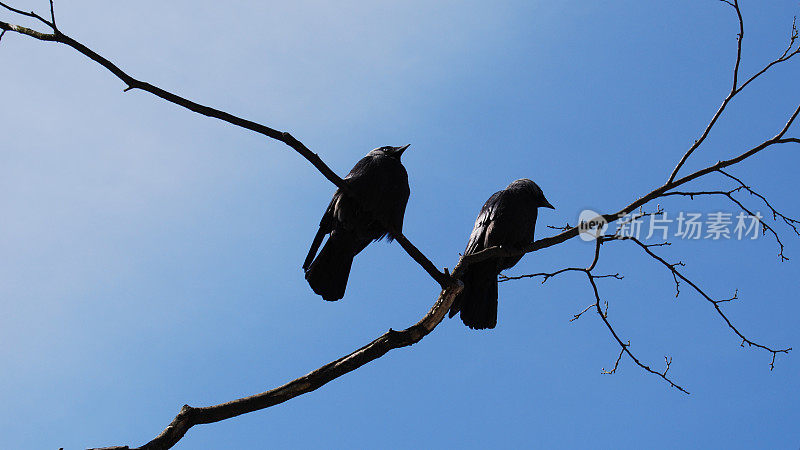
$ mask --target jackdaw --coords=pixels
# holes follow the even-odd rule
[[[320,222],[319,228],[303,265],[306,279],[314,292],[322,296],[323,300],[333,301],[343,298],[354,257],[371,242],[387,236],[389,241],[393,240],[396,232],[401,234],[405,209],[410,193],[407,173],[401,162],[401,156],[409,145],[398,147],[384,146],[371,151],[357,163],[345,178],[344,182],[353,196],[338,189],[335,193]],[[331,235],[317,256],[316,253],[326,233]]]
[[[492,195],[483,206],[477,218],[465,251],[466,256],[494,246],[502,246],[513,249],[524,247],[534,241],[534,231],[539,207],[555,208],[546,200],[540,187],[529,179],[520,179],[511,183],[507,188]],[[513,267],[523,256],[519,255],[510,257],[496,257],[468,265],[462,279],[465,288],[455,299],[448,314],[451,318],[460,311],[460,316],[464,324],[473,329],[495,328],[497,321],[498,295],[498,276],[501,271]]]

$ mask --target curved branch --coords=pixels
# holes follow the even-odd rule
[[[667,376],[667,372],[671,363],[671,359],[667,359],[667,366],[664,372],[657,372],[644,363],[629,350],[630,342],[624,343],[608,319],[608,301],[604,302],[606,308],[603,312],[599,290],[595,281],[599,278],[613,278],[620,279],[619,274],[613,275],[595,275],[591,272],[596,268],[599,261],[601,247],[605,242],[617,240],[617,236],[611,235],[609,236],[601,236],[596,240],[592,260],[588,267],[584,268],[572,267],[563,269],[552,273],[540,274],[535,274],[519,277],[506,277],[507,280],[539,276],[544,276],[546,280],[550,277],[567,272],[580,272],[586,275],[592,289],[595,302],[589,305],[578,314],[574,314],[570,322],[577,320],[590,309],[594,308],[612,335],[614,339],[620,346],[621,350],[611,370],[602,370],[603,375],[616,373],[621,358],[625,353],[639,367],[648,372],[658,376],[667,382],[670,386],[688,394],[690,393]]]
[[[742,43],[744,35],[744,24],[737,0],[730,1],[721,0],[734,8],[738,17],[739,29],[737,36],[737,54],[733,71],[733,81],[731,89],[726,97],[706,127],[702,134],[684,154],[669,176],[667,183],[672,182],[681,168],[692,154],[704,141],[724,111],[727,105],[737,93],[738,77],[742,51]]]
[[[701,135],[683,155],[676,166],[671,173],[667,181],[668,184],[674,181],[679,171],[695,150],[703,143],[731,100],[752,82],[765,73],[774,66],[790,59],[800,53],[800,46],[792,51],[794,45],[797,38],[796,20],[793,20],[789,44],[782,55],[769,63],[739,86],[739,72],[742,56],[742,43],[744,35],[744,23],[740,8],[737,0],[730,1],[726,0],[720,0],[734,8],[737,15],[739,30],[737,37],[737,53],[733,71],[733,80],[731,89]]]
[[[779,246],[779,251],[778,255],[781,261],[788,261],[790,258],[784,255],[785,248],[784,244],[776,230],[762,219],[761,216],[756,214],[732,195],[743,189],[748,190],[751,194],[758,195],[771,208],[770,203],[764,198],[758,194],[754,194],[748,187],[743,184],[735,188],[725,191],[695,191],[689,192],[677,191],[673,191],[663,194],[662,197],[673,196],[687,196],[692,200],[698,196],[710,196],[719,195],[727,198],[750,216],[757,218],[762,228],[763,233],[770,232]],[[800,223],[794,219],[789,218],[779,213],[773,209],[773,215],[776,220],[779,214],[789,226],[799,235],[796,223]],[[727,175],[723,170],[719,171]]]
[[[48,21],[39,15],[32,11],[28,12],[18,9],[12,7],[0,1],[0,7],[4,8],[14,13],[27,17],[34,18],[40,22],[46,25],[55,31],[57,31],[57,28],[55,24],[54,11],[53,7],[53,3],[51,0],[50,4],[51,8],[51,12],[52,22]]]
[[[669,368],[670,360],[665,371],[663,373],[654,370],[647,365],[641,362],[629,349],[630,345],[630,340],[627,344],[622,341],[608,320],[607,313],[603,312],[600,306],[600,298],[599,291],[592,275],[587,270],[587,276],[597,302],[593,305],[601,319],[609,330],[616,341],[621,347],[620,355],[617,359],[613,369],[610,371],[602,371],[606,374],[611,374],[615,372],[618,366],[620,360],[623,353],[627,354],[639,367],[650,373],[658,376],[667,382],[672,387],[677,389],[686,394],[690,394],[687,390],[674,382],[666,375]]]
[[[459,282],[448,287],[441,292],[436,302],[427,314],[416,324],[402,331],[390,330],[368,344],[349,354],[325,365],[284,385],[262,393],[216,405],[203,407],[192,407],[185,404],[169,425],[154,439],[138,448],[142,450],[158,450],[172,448],[194,425],[213,423],[279,404],[298,396],[318,389],[329,382],[374,360],[394,349],[410,346],[420,341],[434,329],[442,321],[456,296],[463,288],[463,284]],[[128,449],[127,445],[118,447],[106,447],[106,449]]]
[[[777,221],[778,218],[782,219],[787,226],[791,228],[796,235],[800,237],[800,229],[798,229],[798,225],[800,225],[800,221],[786,216],[778,211],[763,195],[753,190],[750,186],[745,184],[741,179],[728,173],[728,172],[722,170],[718,171],[725,176],[739,183],[740,188],[744,189],[750,194],[758,198],[769,208],[774,220]]]
[[[792,349],[791,347],[780,349],[774,349],[755,342],[746,337],[735,327],[727,316],[720,307],[720,303],[730,302],[738,297],[738,289],[732,298],[720,300],[715,300],[689,279],[675,268],[680,264],[671,264],[650,250],[649,246],[634,237],[617,237],[618,240],[629,240],[633,242],[643,249],[647,254],[670,270],[674,277],[678,277],[690,286],[707,301],[712,304],[719,316],[724,320],[727,325],[738,337],[742,339],[742,345],[747,344],[750,346],[757,347],[772,353],[772,360],[770,364],[771,371],[774,367],[775,356],[779,353],[784,353],[788,354]]]

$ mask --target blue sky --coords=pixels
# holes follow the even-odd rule
[[[0,359],[0,448],[68,448],[145,443],[161,431],[183,404],[209,405],[273,388],[357,348],[390,328],[404,328],[419,319],[435,300],[439,288],[396,244],[375,243],[357,257],[344,300],[327,304],[309,290],[300,267],[334,187],[288,147],[124,88],[116,78],[72,50],[7,33],[0,44],[1,141],[0,152]],[[455,265],[484,199],[518,177],[535,179],[557,209],[541,213],[537,237],[554,233],[544,226],[574,222],[583,208],[611,213],[660,184],[706,124],[729,89],[737,28],[733,9],[718,1],[636,2],[336,2],[137,2],[131,5],[79,0],[55,3],[60,28],[140,78],[197,101],[291,132],[343,176],[370,148],[412,143],[404,158],[412,190],[404,225],[406,235],[440,267]],[[687,397],[623,359],[617,375],[600,374],[614,363],[619,348],[596,315],[568,321],[593,300],[581,274],[501,284],[498,329],[478,333],[448,319],[418,345],[396,351],[312,393],[267,410],[191,430],[175,448],[543,447],[558,448],[798,448],[800,361],[795,353],[779,357],[771,373],[768,352],[744,348],[707,303],[684,286],[677,300],[669,273],[625,242],[605,248],[598,271],[625,274],[624,281],[599,280],[612,324],[642,360],[660,369],[665,354],[673,357],[670,375],[693,394]],[[682,241],[660,252],[716,297],[728,297],[738,287],[741,300],[724,307],[746,336],[767,345],[798,347],[797,262],[778,263],[776,244],[765,238],[754,241]],[[781,66],[740,95],[687,167],[689,171],[739,153],[775,134],[800,101],[797,60]],[[742,1],[746,32],[741,73],[749,75],[783,52],[797,1]],[[785,213],[800,215],[794,171],[800,161],[795,145],[769,150],[731,171],[754,185]],[[577,240],[526,256],[509,275],[588,265],[593,246]],[[669,211],[739,211],[720,200],[671,199],[661,203]],[[800,255],[797,238],[781,226],[790,258]],[[13,5],[46,13],[47,2],[19,1]],[[719,177],[695,188],[722,188]]]

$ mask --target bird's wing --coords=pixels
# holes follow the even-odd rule
[[[404,215],[410,194],[410,189],[408,183],[408,177],[403,165],[398,165],[397,173],[388,187],[386,195],[386,201],[382,203],[383,208],[378,210],[378,213],[387,217],[387,224],[390,228],[388,235],[391,242],[394,233],[401,233],[403,228]]]
[[[341,197],[341,192],[337,190],[327,208],[320,222],[319,228],[315,236],[302,267],[304,270],[308,270],[320,246],[325,235],[331,232],[333,228],[334,211],[339,197]]]
[[[493,194],[485,203],[481,209],[477,218],[466,248],[465,254],[471,254],[479,252],[485,248],[487,234],[491,227],[498,207],[501,203],[503,190]]]
[[[535,224],[537,219],[537,208],[533,205],[529,196],[521,194],[517,191],[507,191],[503,201],[494,213],[492,225],[487,234],[485,241],[487,247],[501,245],[516,249],[526,246],[534,241]],[[498,262],[499,269],[503,270],[511,268],[521,259],[522,255],[501,258]]]

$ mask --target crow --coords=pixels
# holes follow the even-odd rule
[[[523,247],[534,241],[534,231],[539,207],[555,208],[546,200],[540,186],[528,179],[520,179],[511,183],[503,190],[495,193],[485,202],[477,218],[465,251],[466,256],[494,246],[502,246],[514,249]],[[497,257],[468,265],[462,279],[465,288],[455,299],[449,311],[449,318],[459,313],[464,324],[473,329],[493,329],[497,322],[498,294],[498,276],[501,271],[513,267],[523,256],[519,256]]]
[[[403,218],[410,192],[407,173],[401,162],[401,156],[409,145],[399,147],[385,146],[371,151],[355,165],[343,181],[347,185],[349,193],[344,192],[341,188],[336,191],[322,218],[317,232],[303,265],[305,277],[313,291],[327,301],[334,301],[343,298],[354,257],[371,242],[387,236],[390,243],[397,234],[402,232]],[[317,256],[317,251],[327,233],[329,238]]]

